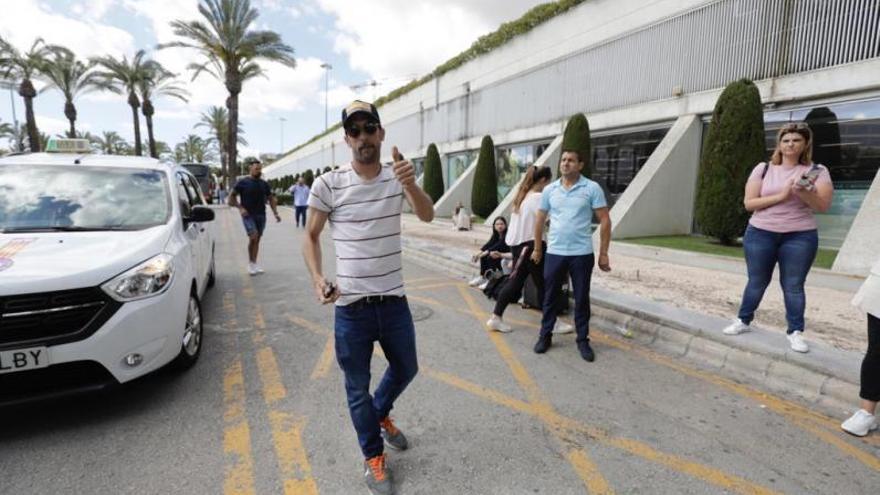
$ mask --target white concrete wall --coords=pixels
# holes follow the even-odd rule
[[[436,217],[451,217],[458,202],[465,206],[472,211],[471,202],[471,195],[477,162],[479,158],[475,158],[465,171],[446,191],[442,197],[434,204],[434,212]]]
[[[868,273],[873,263],[880,259],[880,216],[880,172],[875,177],[862,205],[845,239],[832,268],[835,271],[865,277]]]
[[[639,236],[689,234],[692,228],[698,161],[701,143],[702,123],[698,115],[687,115],[678,119],[630,184],[611,209],[612,237],[616,239]],[[594,241],[598,243],[598,230],[594,235]]]
[[[550,166],[554,176],[556,175],[557,164],[559,163],[563,135],[561,134],[555,138],[545,150],[543,154],[535,161],[534,165],[539,167]],[[525,177],[524,174],[516,184],[499,204],[499,205],[485,221],[486,226],[492,226],[493,219],[502,216],[509,219],[512,208],[512,204],[518,190]]]

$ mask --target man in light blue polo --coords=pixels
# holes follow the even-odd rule
[[[540,354],[547,351],[551,345],[553,329],[557,319],[556,302],[566,275],[570,275],[574,292],[576,339],[578,349],[583,359],[589,362],[594,361],[595,356],[588,339],[590,312],[589,290],[595,258],[593,253],[591,224],[594,212],[600,223],[600,247],[598,261],[599,268],[604,271],[611,271],[608,252],[610,242],[611,222],[607,205],[601,186],[580,174],[586,164],[578,151],[563,150],[560,162],[560,178],[546,187],[543,191],[535,225],[535,239],[542,239],[546,219],[549,214],[550,224],[544,269],[545,287],[542,324],[538,340],[533,351]],[[541,262],[542,255],[541,250],[535,249],[531,259],[537,264]]]
[[[299,227],[305,228],[308,205],[308,201],[310,192],[310,188],[305,183],[303,178],[299,177],[296,184],[289,189],[290,194],[292,195],[295,214],[296,226]]]

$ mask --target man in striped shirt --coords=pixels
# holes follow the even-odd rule
[[[433,218],[433,202],[416,183],[413,166],[401,156],[396,147],[392,148],[393,165],[383,165],[380,160],[384,131],[375,105],[355,100],[342,111],[342,121],[346,142],[352,151],[353,158],[350,164],[319,176],[312,185],[303,251],[317,297],[322,304],[335,302],[335,346],[338,362],[344,373],[347,398],[351,416],[365,460],[365,479],[372,494],[392,494],[391,479],[385,465],[384,445],[401,450],[407,448],[407,440],[388,418],[394,402],[414,377],[418,370],[414,326],[404,291],[401,254],[401,215],[404,198],[421,221],[430,222]],[[336,257],[336,286],[323,277],[320,235],[328,219],[331,225]],[[375,340],[379,342],[390,365],[374,393],[370,395],[370,364]]]

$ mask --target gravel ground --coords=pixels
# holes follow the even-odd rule
[[[611,256],[612,271],[607,273],[595,270],[592,284],[611,290],[640,296],[702,313],[731,319],[735,317],[746,280],[745,272],[738,274],[615,254],[612,241]],[[849,304],[853,294],[844,291],[807,286],[807,299],[805,340],[819,340],[840,349],[863,352],[866,348],[866,316]],[[490,230],[481,226],[466,232],[455,232],[447,220],[440,219],[431,224],[421,223],[411,215],[404,215],[404,235],[431,239],[448,246],[455,246],[475,251],[488,239]],[[762,328],[784,333],[786,327],[782,291],[775,281],[767,290],[753,324]]]

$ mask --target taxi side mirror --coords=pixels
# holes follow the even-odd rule
[[[215,214],[214,210],[205,206],[194,206],[191,211],[189,216],[185,217],[185,222],[204,222],[213,221],[215,218]]]

